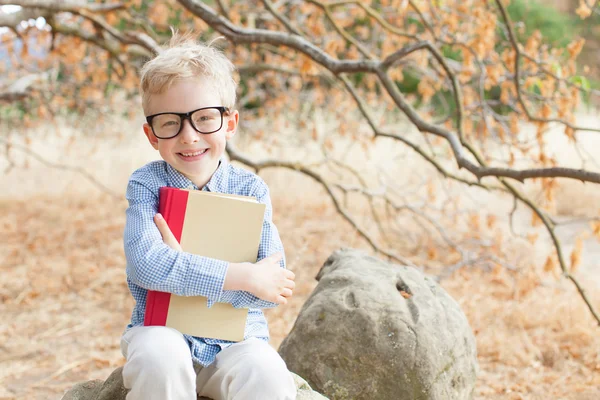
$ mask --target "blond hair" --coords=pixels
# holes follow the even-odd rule
[[[201,78],[210,80],[220,97],[224,107],[234,108],[236,97],[236,89],[237,85],[233,77],[235,68],[231,61],[218,49],[213,46],[214,40],[206,44],[198,43],[191,32],[182,36],[173,30],[173,36],[162,52],[146,63],[141,69],[140,90],[144,112],[146,112],[152,94],[164,93],[174,83],[180,80],[192,78]]]

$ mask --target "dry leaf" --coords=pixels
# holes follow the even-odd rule
[[[536,212],[532,212],[532,216],[531,225],[534,227],[540,226],[542,223],[542,221]]]
[[[594,236],[596,236],[597,240],[599,240],[600,242],[600,221],[596,221],[598,222],[592,222],[591,225],[592,231]]]
[[[583,248],[583,241],[581,237],[577,237],[575,245],[574,248],[571,253],[570,259],[571,263],[570,270],[571,273],[575,273],[579,267],[581,263],[581,256]]]

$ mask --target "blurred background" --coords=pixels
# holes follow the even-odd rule
[[[313,279],[328,256],[341,247],[355,247],[392,262],[415,265],[432,275],[455,298],[467,316],[477,340],[480,374],[475,396],[479,399],[600,399],[600,241],[600,67],[600,6],[596,0],[532,1],[383,0],[338,2],[310,0],[118,1],[0,1],[0,309],[0,399],[55,399],[78,381],[105,378],[124,361],[119,349],[119,338],[130,318],[133,302],[126,285],[122,238],[127,204],[123,196],[130,173],[159,156],[146,141],[142,129],[144,118],[137,89],[139,68],[171,37],[171,29],[194,31],[200,41],[213,40],[236,65],[241,123],[228,154],[235,164],[256,171],[270,185],[275,219],[284,243],[289,268],[296,273],[297,290],[289,304],[267,312],[274,348],[279,346],[317,282]]]

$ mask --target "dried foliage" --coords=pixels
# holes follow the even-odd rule
[[[4,316],[0,331],[0,399],[38,399],[59,398],[62,392],[77,382],[89,379],[104,379],[124,361],[119,349],[119,338],[130,317],[133,302],[125,283],[122,246],[125,202],[108,195],[100,195],[92,186],[87,193],[67,192],[62,196],[32,195],[28,200],[6,199],[0,203],[0,226],[9,239],[0,243],[0,255],[3,280],[0,286],[0,314]],[[475,399],[533,399],[552,398],[585,400],[597,398],[600,372],[600,341],[591,315],[582,308],[574,288],[533,266],[512,270],[499,266],[488,272],[476,268],[458,269],[442,283],[465,312],[476,335],[480,370]],[[287,189],[275,189],[273,193],[276,222],[282,234],[290,268],[297,274],[298,287],[290,303],[267,312],[274,348],[278,346],[289,331],[301,307],[314,288],[319,267],[332,250],[345,245],[368,249],[368,243],[349,229],[349,225],[322,196],[321,190],[297,174],[286,172],[281,175],[268,173],[264,176],[273,188],[282,180],[288,183]],[[502,246],[511,254],[510,261],[526,263],[536,247],[525,240],[506,240]],[[406,225],[405,232],[420,242],[428,237],[416,225]],[[303,193],[303,207],[297,207],[298,200],[286,195],[290,187]],[[481,223],[480,237],[494,236],[486,223]],[[429,249],[424,245],[414,256],[425,256]],[[31,175],[26,170],[14,178],[25,179]],[[446,260],[452,254],[437,254]]]
[[[578,126],[574,116],[582,93],[589,97],[599,95],[577,69],[576,60],[585,42],[577,39],[564,48],[551,48],[538,31],[520,41],[518,29],[510,19],[504,1],[457,1],[433,2],[422,0],[392,1],[284,1],[274,4],[269,0],[226,3],[218,0],[216,9],[198,0],[147,2],[141,0],[107,3],[70,1],[52,2],[1,0],[0,4],[20,4],[23,8],[14,14],[1,14],[0,24],[13,30],[1,38],[11,57],[10,77],[22,83],[8,88],[2,96],[21,103],[11,111],[26,127],[68,110],[108,112],[123,95],[131,95],[137,84],[136,69],[153,53],[158,51],[172,24],[185,31],[195,28],[205,39],[220,33],[233,43],[227,50],[239,67],[241,78],[241,106],[247,109],[246,117],[281,114],[297,122],[298,133],[291,137],[272,137],[257,129],[253,136],[269,147],[315,145],[310,164],[297,159],[256,160],[229,147],[229,156],[255,169],[286,168],[302,172],[322,185],[339,212],[379,253],[406,264],[414,263],[392,246],[387,245],[341,203],[353,191],[367,200],[381,236],[387,235],[383,220],[393,220],[400,210],[424,214],[402,201],[401,188],[395,187],[393,177],[365,175],[354,161],[330,157],[331,150],[343,140],[350,140],[367,151],[374,141],[388,139],[421,155],[447,179],[511,194],[516,204],[533,210],[532,224],[543,224],[554,241],[557,265],[563,275],[574,283],[591,312],[600,324],[600,317],[572,272],[554,232],[556,223],[551,208],[557,177],[600,184],[600,175],[595,168],[585,168],[584,155],[580,166],[562,166],[547,149],[547,130],[556,123],[564,127],[564,135],[577,147],[580,136],[600,132],[597,126]],[[319,132],[315,107],[323,107],[329,114],[344,115],[358,109],[370,126],[370,132],[354,130],[351,124],[341,124],[336,131]],[[524,195],[518,183],[539,178],[545,195],[539,202]],[[536,136],[524,139],[519,132],[522,121],[533,122],[537,128]],[[594,2],[581,2],[578,13],[583,19],[597,9]],[[326,180],[321,169],[339,169],[339,179]],[[26,21],[35,16],[46,18],[42,29]],[[35,58],[27,46],[38,44],[44,56]],[[393,130],[399,120],[411,127],[402,131]],[[465,250],[457,250],[463,256],[459,262],[468,262]],[[39,78],[44,83],[36,89]],[[276,124],[268,130],[278,131]]]

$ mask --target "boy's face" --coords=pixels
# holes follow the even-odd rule
[[[178,135],[169,139],[159,139],[154,135],[150,126],[146,122],[143,127],[146,136],[153,147],[158,150],[162,158],[173,167],[201,188],[206,184],[216,169],[220,158],[225,150],[226,141],[232,138],[235,134],[240,114],[235,110],[231,110],[229,114],[223,113],[223,126],[217,131],[210,134],[201,134],[192,127],[189,120],[185,119]],[[184,113],[206,107],[214,107],[223,105],[212,85],[204,79],[186,79],[175,83],[164,93],[151,95],[146,112],[147,115],[169,112]]]

